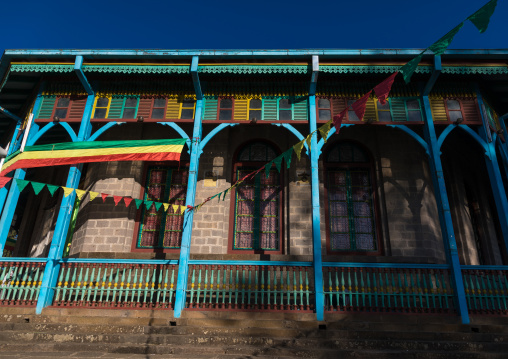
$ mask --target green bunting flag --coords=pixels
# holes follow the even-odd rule
[[[265,174],[266,178],[268,178],[270,173],[270,170],[274,161],[275,160],[270,161],[265,167]]]
[[[27,185],[28,185],[29,181],[21,179],[16,179],[16,183],[20,193],[21,192],[22,192]]]
[[[320,127],[318,129],[325,143],[327,142],[328,132],[329,134],[333,121],[334,120],[331,120],[327,122],[327,123]]]
[[[52,185],[48,184],[46,186],[52,197],[56,191],[59,187],[57,186]]]
[[[137,209],[139,209],[141,205],[143,202],[143,200],[138,199],[134,199],[135,203]]]
[[[32,187],[34,191],[35,195],[38,195],[43,188],[44,188],[45,184],[43,183],[35,182],[31,182]]]
[[[434,52],[435,55],[442,55],[451,43],[454,37],[463,26],[464,24],[463,22],[457,26],[429,47],[430,50]]]
[[[399,72],[401,72],[403,76],[405,83],[408,84],[413,74],[422,58],[423,54],[426,50],[423,50],[418,56],[414,58],[403,66],[401,68]]]
[[[466,19],[469,20],[473,23],[480,33],[482,33],[486,31],[490,21],[490,17],[491,17],[495,9],[497,4],[497,0],[491,0],[485,5],[473,14]]]
[[[160,202],[154,202],[154,204],[157,212],[158,210],[159,212],[159,210],[162,205],[162,203]]]
[[[273,162],[275,165],[278,172],[280,173],[281,169],[281,168],[283,157],[281,154],[280,156],[276,157],[273,161]]]
[[[293,148],[288,149],[290,150],[285,151],[282,155],[284,158],[284,159],[285,162],[288,170],[290,167],[291,162],[292,158]]]
[[[150,209],[152,206],[153,205],[153,201],[149,201],[145,200],[144,202],[147,210],[151,210]]]
[[[297,144],[293,146],[293,148],[296,154],[299,161],[300,161],[301,156],[301,152],[303,148],[305,139],[301,141],[297,143]]]

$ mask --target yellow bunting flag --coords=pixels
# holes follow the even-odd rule
[[[187,208],[186,206],[180,206],[181,214],[183,215],[185,212]]]
[[[76,194],[79,200],[81,200],[86,193],[86,191],[78,189],[75,189]]]
[[[313,131],[312,133],[311,133],[307,136],[306,141],[308,148],[309,152],[311,149],[311,143],[312,137],[314,133]]]
[[[169,207],[169,204],[167,203],[163,203],[164,211],[167,212]]]
[[[303,140],[297,143],[297,144],[293,146],[293,148],[297,156],[298,160],[300,160],[301,156],[301,152],[303,148],[305,140]]]
[[[92,201],[100,194],[97,192],[90,191],[90,193],[89,191],[90,201]]]
[[[331,120],[327,122],[327,123],[320,127],[318,129],[325,143],[327,142],[328,132],[329,134],[333,121],[334,120]]]
[[[66,197],[70,195],[74,190],[73,188],[63,187],[64,186],[60,187],[63,189],[64,193],[64,197]]]
[[[178,205],[172,205],[173,210],[175,214],[178,214],[179,212],[180,206]]]

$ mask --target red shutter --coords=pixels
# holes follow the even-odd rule
[[[478,108],[476,100],[471,98],[472,99],[465,99],[461,100],[462,104],[462,111],[464,116],[464,120],[468,122],[477,122],[481,123],[481,119],[479,115]]]
[[[72,96],[70,99],[70,111],[68,117],[69,120],[76,120],[81,121],[86,103],[87,99],[87,96]]]
[[[331,114],[334,116],[339,114],[346,108],[347,104],[346,98],[333,98],[331,99],[332,109],[333,113]]]
[[[150,118],[152,105],[153,102],[151,98],[140,98],[137,116],[143,116],[145,119]]]

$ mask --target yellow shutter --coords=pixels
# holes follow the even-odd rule
[[[166,115],[166,119],[179,119],[180,115],[180,109],[181,103],[177,103],[177,99],[168,99],[167,102]]]
[[[442,98],[432,98],[434,99],[430,99],[431,110],[433,119],[435,121],[446,121],[448,120],[444,103],[444,99]]]
[[[367,101],[366,108],[364,118],[363,120],[365,121],[369,119],[377,120],[377,115],[376,108],[375,99],[371,98]]]
[[[248,106],[249,100],[247,99],[235,99],[234,104],[234,120],[237,121],[239,120],[242,121],[248,120]]]

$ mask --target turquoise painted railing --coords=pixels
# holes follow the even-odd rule
[[[461,266],[468,308],[471,314],[487,314],[504,315],[508,314],[508,268],[505,266]]]
[[[0,261],[0,306],[35,306],[38,298],[43,274],[45,266],[45,260],[30,259],[24,258],[2,258]]]
[[[450,271],[446,265],[411,265],[391,264],[325,263],[323,268],[325,300],[325,310],[329,312],[384,312],[407,313],[440,313],[455,312],[454,297]]]
[[[221,264],[204,261],[191,261],[187,291],[187,309],[222,310],[288,311],[309,311],[313,309],[314,295],[312,268],[309,263],[259,262],[229,262],[225,261]]]
[[[173,309],[177,272],[177,261],[96,260],[70,260],[63,260],[60,271],[54,297],[53,306],[95,307],[169,309]]]

